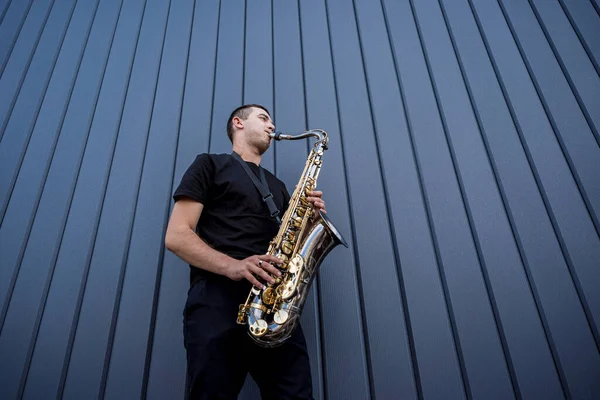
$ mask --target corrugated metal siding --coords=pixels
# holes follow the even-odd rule
[[[260,102],[271,109],[279,130],[295,132],[308,128],[324,128],[332,137],[319,183],[328,203],[328,213],[351,246],[334,250],[324,263],[303,315],[317,399],[473,398],[478,399],[600,399],[600,3],[596,0],[221,0],[0,0],[0,398],[182,398],[185,379],[185,355],[182,343],[181,316],[188,283],[187,266],[162,246],[174,186],[198,152],[230,152],[224,125],[229,112],[241,103]],[[293,188],[309,150],[307,142],[278,143],[264,156],[264,164]],[[255,385],[248,379],[241,398],[259,398]]]

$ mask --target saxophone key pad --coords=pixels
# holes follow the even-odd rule
[[[288,320],[289,316],[288,312],[285,310],[278,310],[274,315],[274,320],[277,324],[281,325],[285,323]]]
[[[262,319],[258,319],[253,323],[251,324],[250,329],[251,333],[256,336],[260,336],[264,335],[267,331],[268,326],[266,321]]]

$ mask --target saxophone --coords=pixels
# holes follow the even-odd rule
[[[297,140],[315,136],[318,139],[310,153],[300,180],[291,197],[277,234],[270,243],[267,253],[283,260],[280,269],[282,275],[276,278],[275,284],[268,284],[264,289],[253,286],[245,303],[240,306],[237,318],[237,324],[248,324],[249,335],[259,345],[265,347],[274,347],[280,345],[292,335],[298,324],[311,284],[322,261],[333,248],[340,244],[349,247],[339,232],[321,211],[316,212],[306,198],[308,192],[315,189],[322,162],[323,153],[328,147],[329,138],[324,130],[310,130],[295,136],[283,134],[279,132],[270,135],[276,140]]]

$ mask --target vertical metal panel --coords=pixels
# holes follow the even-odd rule
[[[50,285],[25,387],[24,398],[36,398],[42,393],[56,393],[60,387],[64,361],[70,351],[81,304],[81,286],[85,284],[92,250],[96,235],[99,217],[117,134],[117,130],[123,106],[144,4],[143,0],[125,2],[120,12],[100,90],[84,153],[70,203],[69,214],[63,228],[60,248],[56,257]]]
[[[398,251],[400,281],[411,349],[418,392],[425,398],[460,398],[464,396],[461,374],[457,358],[429,226],[428,217],[424,202],[421,171],[417,162],[414,145],[415,125],[407,117],[408,104],[405,78],[400,76],[415,70],[403,60],[422,60],[422,55],[408,3],[382,2],[380,7],[371,7],[367,1],[357,1],[358,21],[363,45],[364,59],[370,91],[370,100],[379,147],[384,182],[386,183],[392,229]],[[419,79],[412,73],[410,80]],[[437,335],[429,335],[434,330]],[[396,17],[403,14],[402,20]]]
[[[319,273],[319,286],[322,297],[321,301],[322,343],[322,358],[324,362],[324,389],[326,398],[369,398],[371,382],[364,337],[365,325],[364,313],[361,309],[362,295],[358,287],[357,270],[353,248],[352,221],[349,213],[348,184],[337,110],[337,96],[335,88],[330,36],[325,2],[320,0],[298,1],[302,50],[306,111],[306,127],[319,127],[327,130],[333,143],[338,143],[327,151],[318,186],[325,191],[324,197],[329,205],[328,214],[347,241],[351,250],[335,249],[324,262]]]
[[[548,43],[561,68],[562,72],[567,80],[589,125],[596,137],[600,138],[598,131],[600,124],[600,117],[590,111],[600,109],[600,98],[596,95],[600,89],[600,79],[597,69],[594,69],[593,59],[590,59],[563,10],[557,2],[538,1],[529,1],[533,11]],[[530,15],[526,11],[524,15]]]
[[[162,52],[169,6],[169,1],[156,0],[148,2],[142,25],[118,136],[96,236],[86,281],[80,310],[64,383],[63,396],[67,398],[95,397],[103,389],[118,308],[124,276],[136,203],[138,198],[140,177],[147,143],[151,115],[155,98],[158,71]]]
[[[30,8],[33,0],[28,1],[13,1],[15,2],[5,1],[0,7],[0,74],[3,72],[10,55],[14,47],[16,39],[23,25]],[[7,22],[3,23],[5,18]]]
[[[245,10],[244,53],[242,104],[254,103],[261,104],[273,111],[274,82],[273,69],[273,42],[272,31],[273,27],[272,8],[270,0],[245,0]],[[264,155],[262,163],[269,171],[274,171],[274,161],[273,152],[269,152]],[[219,134],[223,137],[224,131],[222,118],[217,125]]]
[[[194,160],[196,154],[208,151],[209,136],[198,132],[209,132],[213,94],[220,5],[218,1],[195,2],[185,85],[180,124],[178,132],[177,157],[173,161],[175,169],[171,179],[171,193],[190,163]],[[185,301],[186,290],[181,290],[182,282],[189,283],[189,266],[169,252],[164,252],[159,292],[156,294],[158,303],[156,313],[155,328],[151,352],[147,356],[147,360],[150,364],[145,390],[147,399],[183,398],[186,375],[185,370],[185,354],[182,337],[182,312]],[[175,135],[177,130],[170,133]]]
[[[182,398],[185,384],[185,354],[182,343],[181,316],[189,279],[186,264],[164,249],[163,240],[173,189],[197,153],[232,151],[224,126],[231,109],[243,103],[261,103],[271,109],[278,131],[295,132],[308,128],[323,128],[332,136],[318,187],[325,192],[329,215],[350,244],[350,249],[336,248],[324,262],[302,316],[317,399],[456,398],[591,399],[600,397],[600,268],[600,40],[600,6],[598,1],[540,0],[302,0],[287,2],[271,0],[49,0],[0,2],[0,398]],[[310,146],[303,142],[283,142],[264,155],[264,164],[293,190]],[[249,377],[239,398],[260,398],[257,386]]]
[[[596,71],[600,74],[600,39],[598,39],[600,32],[600,15],[594,9],[592,3],[583,1],[571,0],[559,0],[565,14],[578,37]]]
[[[171,182],[173,164],[176,148],[184,81],[186,75],[187,57],[193,7],[193,1],[171,1],[163,47],[155,98],[139,187],[138,198],[124,273],[122,293],[119,303],[116,324],[110,358],[105,392],[103,396],[107,398],[125,397],[130,398],[141,397],[152,308],[147,306],[152,303],[155,294],[156,280],[160,272],[159,262],[163,254],[163,231],[171,198]],[[152,250],[147,249],[150,242]]]
[[[3,199],[0,216],[2,223],[0,227],[0,236],[7,238],[0,241],[0,253],[5,257],[0,269],[0,297],[2,301],[2,321],[7,309],[8,294],[14,284],[18,267],[18,261],[32,217],[35,212],[35,204],[39,196],[39,187],[46,172],[50,156],[49,152],[55,142],[61,120],[66,108],[68,95],[71,89],[74,76],[82,51],[84,33],[88,26],[82,22],[73,32],[81,39],[74,42],[70,52],[63,52],[64,57],[57,71],[64,73],[63,80],[55,79],[49,93],[42,98],[49,98],[44,104],[39,125],[26,120],[26,116],[18,113],[15,118],[8,116],[5,121],[10,121],[0,142],[0,165],[3,172],[0,182],[0,195]],[[74,2],[55,13],[56,29],[62,28],[63,38],[68,27]],[[35,103],[42,104],[41,92],[23,92],[34,97],[18,96],[20,108],[12,110],[16,112],[30,107],[24,105]],[[60,46],[62,39],[60,34],[49,38],[51,42],[42,41],[51,48]],[[39,87],[39,82],[32,73],[25,82],[25,88]],[[32,135],[35,139],[32,145],[32,150],[29,154],[29,162],[25,163],[23,171],[20,171]],[[3,99],[12,99],[13,93],[6,90],[3,94]],[[3,74],[0,82],[11,79],[10,74]],[[44,57],[33,57],[41,63],[45,62]],[[18,175],[22,177],[20,185],[16,185]],[[27,201],[15,201],[25,195]],[[39,167],[40,159],[44,161],[43,168]],[[9,201],[14,192],[16,200]],[[20,197],[18,191],[23,190]],[[23,175],[28,178],[23,181]],[[45,134],[48,129],[51,133]]]
[[[351,215],[355,223],[354,244],[362,290],[364,295],[365,335],[371,360],[370,367],[372,378],[371,396],[382,396],[386,393],[400,393],[412,397],[416,392],[403,312],[400,303],[400,297],[394,247],[389,229],[388,200],[385,196],[378,153],[378,145],[369,108],[369,97],[362,59],[353,6],[350,1],[335,0],[327,2],[328,21],[330,30],[331,46],[342,143],[344,152],[352,155],[351,160],[347,160],[347,178],[350,182],[348,193],[350,199]],[[391,336],[397,341],[395,346],[389,347]],[[377,232],[378,240],[372,241],[372,232]],[[368,296],[370,292],[380,296]]]
[[[598,349],[579,297],[569,269],[569,261],[555,227],[555,220],[540,178],[540,173],[532,154],[533,149],[527,140],[528,136],[543,134],[538,124],[545,124],[544,111],[538,94],[511,32],[505,20],[497,17],[503,11],[495,1],[477,2],[473,8],[480,22],[482,34],[487,42],[488,50],[493,58],[497,77],[500,82],[522,145],[531,168],[535,184],[519,186],[521,194],[526,186],[539,191],[538,201],[528,211],[528,215],[537,217],[535,223],[519,235],[531,250],[526,256],[531,264],[535,284],[544,302],[543,307],[548,319],[549,328],[547,332],[556,346],[557,360],[564,375],[565,390],[574,397],[589,393],[591,376],[600,370]],[[567,116],[574,106],[568,108],[564,101],[561,110],[556,109],[551,115],[555,120],[559,118],[565,123],[575,124],[581,121],[576,114],[567,120]],[[579,129],[568,130],[570,139],[584,133]],[[548,153],[546,160],[552,159],[556,164],[561,163],[561,159]],[[519,213],[518,223],[527,221],[526,214]],[[544,142],[547,146],[552,144],[552,137],[547,136]],[[595,154],[598,150],[597,146],[585,150]],[[546,122],[545,134],[553,134]],[[594,165],[583,159],[588,169]],[[556,82],[551,82],[552,87],[558,86]]]
[[[510,121],[503,105],[499,87],[490,87],[493,81],[493,72],[468,2],[440,3],[467,92],[474,113],[473,118],[465,114],[465,135],[455,131],[452,142],[455,154],[465,163],[474,163],[460,169],[464,177],[470,175],[474,178],[462,180],[471,193],[468,204],[473,222],[475,239],[479,242],[484,262],[483,266],[491,286],[491,293],[498,309],[499,325],[508,349],[507,360],[511,363],[516,378],[513,383],[524,398],[562,398],[562,392],[530,288],[521,258],[518,239],[513,238],[511,215],[511,206],[504,191],[503,179],[507,179],[506,166],[519,159],[518,146],[503,162],[501,153],[490,135],[497,135],[500,140],[510,143],[517,139],[507,135],[506,129]],[[451,114],[446,113],[448,120],[454,119]],[[482,133],[469,133],[478,128]],[[459,91],[458,95],[464,98],[465,93]],[[475,117],[478,127],[473,126]]]
[[[508,17],[513,23],[515,32],[521,32],[523,39],[518,41],[522,46],[522,51],[537,90],[549,119],[551,126],[534,125],[530,118],[524,119],[523,124],[531,121],[532,127],[523,126],[523,130],[531,136],[531,153],[542,181],[562,182],[560,187],[546,184],[545,189],[552,214],[556,220],[557,233],[566,251],[567,262],[592,327],[596,342],[600,345],[600,334],[594,320],[600,319],[600,291],[588,285],[600,278],[600,270],[594,267],[594,260],[600,260],[600,242],[597,233],[600,227],[596,208],[600,205],[597,171],[592,172],[600,163],[600,150],[593,143],[595,130],[593,121],[587,119],[587,125],[584,119],[586,109],[581,102],[576,107],[576,99],[580,100],[577,90],[572,86],[570,91],[567,87],[568,74],[563,78],[550,47],[537,44],[543,42],[542,31],[525,28],[524,22],[531,27],[535,27],[534,14],[520,9],[518,15],[506,7]],[[587,80],[590,90],[600,93],[600,80],[586,58],[589,69],[575,73]],[[582,202],[576,186],[578,182],[583,191],[584,199],[587,199],[588,210]],[[592,146],[584,153],[579,153],[574,142],[586,146]],[[569,163],[570,171],[565,164],[558,143],[562,144],[562,150]],[[571,57],[574,62],[584,64],[580,53],[575,57]],[[571,177],[571,171],[580,179],[576,183]],[[558,110],[558,106],[563,111],[558,116],[552,109]],[[558,140],[557,144],[552,135],[552,129]],[[547,132],[551,140],[541,136]],[[590,223],[590,215],[597,224]],[[581,48],[574,42],[572,46]],[[591,73],[596,77],[585,76]],[[530,39],[538,39],[535,43]],[[537,137],[533,132],[540,133]],[[598,104],[594,109],[600,109]]]
[[[16,96],[31,65],[32,59],[36,51],[42,35],[49,36],[56,36],[60,37],[61,29],[45,29],[47,23],[52,10],[54,1],[48,0],[43,0],[36,3],[29,11],[17,39],[16,43],[14,43],[15,49],[2,67],[2,79],[0,79],[0,93],[7,93],[0,98],[0,118],[3,130],[6,126],[7,118],[11,113],[15,103]],[[60,22],[61,8],[69,8],[67,3],[63,7],[59,4],[57,8],[60,10],[52,14],[58,16]]]
[[[41,128],[48,124],[56,130],[66,104],[66,97],[71,87],[76,61],[81,54],[82,42],[76,42],[70,52],[63,52],[60,66],[56,68],[58,52],[62,45],[74,11],[75,1],[52,10],[49,28],[44,31],[40,40],[42,44],[39,52],[36,51],[32,58],[34,68],[30,74],[20,71],[25,79],[20,78],[10,69],[5,70],[0,79],[0,98],[5,111],[0,113],[0,121],[2,128],[0,146],[0,169],[4,172],[0,181],[0,196],[1,200],[0,217],[3,221],[7,218],[14,218],[16,214],[7,212],[15,183],[35,127],[38,126],[37,137]],[[0,271],[0,295],[5,296],[5,286],[10,280],[9,264],[4,264]],[[47,140],[43,151],[46,151],[55,136],[49,135],[43,138]],[[49,87],[50,74],[55,68],[57,73],[53,80],[53,85]],[[18,60],[24,57],[16,53],[10,58]],[[16,83],[23,85],[12,90],[11,85]],[[23,38],[23,43],[18,44],[27,48],[28,44]],[[22,37],[31,36],[33,32],[29,32]],[[79,26],[79,30],[88,28],[85,26]],[[77,31],[80,40],[82,33]],[[42,170],[37,174],[44,174]],[[39,117],[40,124],[36,123]]]
[[[231,153],[231,144],[226,134],[226,123],[231,111],[240,105],[243,99],[244,81],[244,73],[246,8],[244,0],[221,1],[218,43],[216,51],[216,65],[212,104],[212,113],[210,123],[209,152],[214,153]]]
[[[20,381],[17,377],[22,374],[31,350],[30,340],[36,338],[33,333],[40,304],[44,299],[45,286],[52,258],[57,249],[57,235],[53,230],[59,227],[64,214],[61,210],[61,199],[69,196],[69,177],[77,168],[68,162],[75,163],[86,136],[79,134],[79,130],[86,130],[88,123],[87,117],[93,109],[94,96],[89,96],[90,87],[99,86],[93,70],[90,76],[83,77],[90,62],[88,56],[86,65],[82,64],[85,47],[89,44],[93,51],[102,51],[102,47],[108,48],[109,36],[100,31],[96,36],[99,42],[89,41],[92,24],[97,11],[97,1],[89,1],[74,9],[78,21],[70,26],[66,36],[64,57],[60,65],[64,78],[62,87],[53,86],[56,103],[48,104],[43,116],[49,117],[44,123],[36,126],[21,166],[7,211],[7,217],[0,228],[4,236],[13,239],[2,253],[7,257],[5,267],[13,272],[12,277],[5,282],[9,285],[8,292],[2,293],[4,300],[1,317],[0,350],[8,356],[2,360],[10,364],[3,367],[2,379],[7,379],[1,386],[5,396],[10,398],[16,394]],[[39,243],[41,234],[43,245],[39,247],[27,243]],[[64,157],[64,151],[72,157]],[[65,12],[71,9],[67,4]]]

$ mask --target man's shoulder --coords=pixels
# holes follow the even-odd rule
[[[230,154],[201,153],[196,156],[195,163],[198,164],[209,164],[213,167],[215,167],[218,169],[231,162],[232,158]]]
[[[206,153],[201,153],[197,155],[197,157],[204,158],[206,158],[214,160],[227,160],[231,158],[231,154],[221,153],[210,153],[204,152]]]

